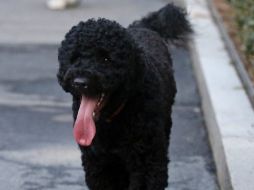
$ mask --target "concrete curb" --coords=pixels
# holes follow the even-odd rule
[[[231,58],[234,64],[238,74],[245,88],[254,109],[254,85],[251,80],[238,53],[234,44],[230,38],[224,25],[221,17],[215,7],[213,0],[208,0],[208,5],[214,20],[216,23],[220,31],[221,36],[223,40]]]
[[[202,100],[202,104],[210,141],[216,165],[219,184],[222,190],[248,190],[253,189],[254,185],[254,132],[254,112],[243,86],[231,61],[230,57],[222,40],[218,29],[213,20],[205,1],[197,0],[188,0],[187,5],[196,34],[194,41],[191,47],[193,61]]]

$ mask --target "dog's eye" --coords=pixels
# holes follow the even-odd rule
[[[100,60],[101,62],[108,63],[110,60],[110,56],[108,52],[102,49],[98,49],[100,50],[97,50],[96,54],[99,61]]]
[[[103,61],[105,64],[111,63],[110,62],[111,60],[109,56],[104,56]]]
[[[104,63],[108,63],[110,60],[110,58],[108,54],[104,54],[103,57],[103,61]]]

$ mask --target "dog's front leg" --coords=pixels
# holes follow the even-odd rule
[[[168,142],[169,138],[167,136],[170,134],[166,134],[165,130],[165,126],[166,127],[170,128],[172,126],[167,126],[163,123],[158,121],[157,126],[154,126],[155,123],[152,123],[153,127],[150,127],[153,132],[151,134],[149,142],[149,152],[147,153],[144,161],[146,166],[145,183],[146,181],[146,190],[165,190],[168,184],[168,161],[169,163],[168,154]],[[161,120],[159,121],[162,121],[162,117]]]
[[[144,164],[142,162],[142,158],[137,154],[131,156],[131,161],[130,165],[131,165],[129,177],[129,186],[128,190],[146,190],[145,185],[145,175]]]
[[[163,190],[167,187],[168,183],[168,167],[167,169],[168,160],[166,151],[165,150],[162,156],[161,151],[161,150],[156,149],[158,150],[152,150],[148,152],[147,153],[145,157],[139,157],[134,161],[140,165],[136,165],[130,173],[130,178],[129,189],[127,190]]]
[[[130,181],[129,190],[163,190],[167,187],[168,183],[168,146],[167,148],[168,142],[168,138],[166,133],[165,126],[160,122],[153,121],[155,122],[147,123],[142,135],[138,137],[139,141],[134,143],[132,149],[132,155],[130,161],[132,164],[132,169],[130,173]]]
[[[168,185],[168,164],[167,151],[162,150],[154,149],[154,151],[150,153],[151,154],[147,156],[146,161],[146,175],[145,173],[146,180],[145,178],[146,186],[146,190],[165,190],[165,189]],[[163,151],[164,153],[160,152]]]

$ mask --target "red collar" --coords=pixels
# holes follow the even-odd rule
[[[121,112],[125,105],[127,100],[124,100],[116,110],[117,111],[113,112],[114,113],[110,115],[106,120],[108,122],[110,122]]]

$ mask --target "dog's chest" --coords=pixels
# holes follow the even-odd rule
[[[93,147],[94,151],[103,152],[117,152],[121,150],[125,149],[130,146],[131,146],[133,137],[133,132],[130,120],[128,121],[123,121],[123,119],[119,120],[117,120],[109,123],[103,122],[97,124],[97,130],[95,138],[93,143]]]

